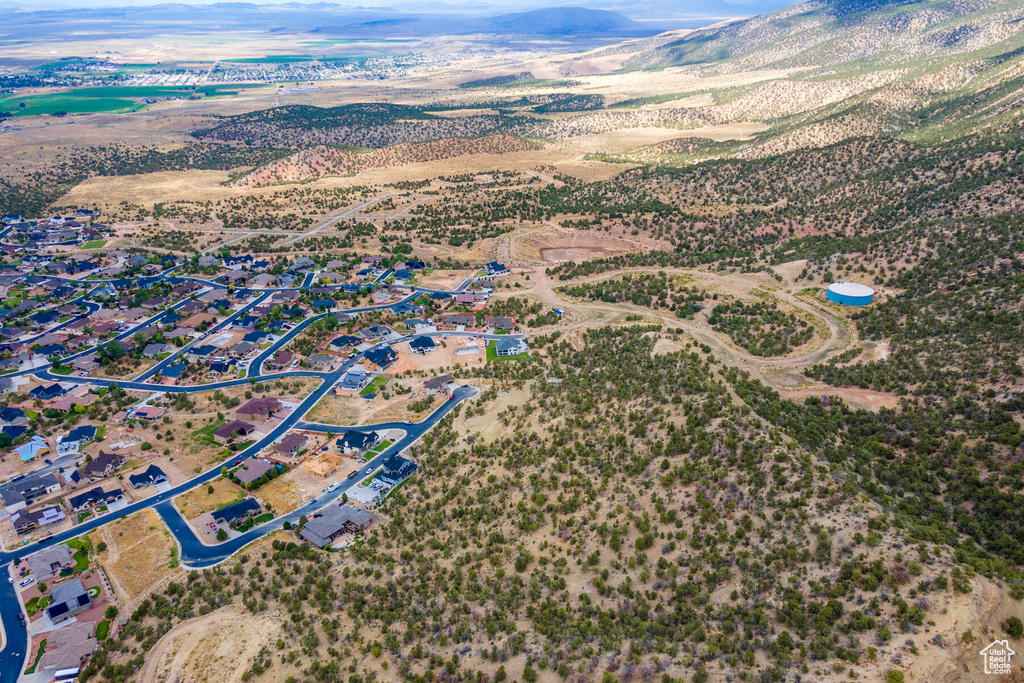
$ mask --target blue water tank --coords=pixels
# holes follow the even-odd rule
[[[851,306],[864,306],[872,303],[874,295],[874,290],[867,286],[855,283],[839,282],[835,282],[829,285],[827,292],[827,296],[828,300],[842,305]]]

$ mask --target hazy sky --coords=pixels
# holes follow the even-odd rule
[[[350,2],[326,0],[326,4],[335,4],[345,8],[392,9],[405,12],[449,12],[494,14],[534,9],[543,7],[570,6],[619,11],[637,20],[652,11],[673,14],[697,13],[715,15],[721,14],[723,6],[750,7],[762,12],[793,3],[782,0],[581,0],[560,2],[547,0],[475,0],[471,2],[456,0],[354,0]],[[175,3],[194,5],[239,1],[259,5],[302,4],[319,4],[325,0],[0,0],[0,8],[47,9],[140,6]]]

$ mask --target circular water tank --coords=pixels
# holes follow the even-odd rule
[[[842,282],[836,282],[829,285],[827,292],[827,296],[828,300],[844,305],[851,306],[863,306],[872,303],[874,294],[874,290],[870,287],[861,284]]]

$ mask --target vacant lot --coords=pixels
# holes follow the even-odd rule
[[[105,568],[118,597],[123,613],[129,614],[137,601],[164,582],[185,573],[179,568],[171,566],[177,563],[176,548],[169,533],[154,510],[147,509],[103,527],[91,533],[90,538],[95,548],[101,542],[106,543],[107,549],[97,555],[99,561]]]
[[[280,515],[294,510],[313,497],[317,496],[328,484],[338,478],[337,476],[321,479],[311,474],[299,464],[286,473],[276,478],[258,489],[256,496],[264,502],[270,504],[275,514]]]
[[[245,494],[240,488],[228,479],[218,478],[207,485],[197,487],[173,500],[185,519],[191,519],[205,512],[214,510],[244,498]]]

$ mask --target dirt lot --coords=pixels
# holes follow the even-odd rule
[[[287,615],[270,612],[254,616],[238,606],[230,606],[179,624],[161,638],[148,654],[139,681],[221,681],[225,683],[241,681],[243,673],[262,647],[276,640]]]
[[[240,500],[245,497],[244,491],[228,479],[224,478],[217,478],[206,486],[199,486],[174,499],[174,503],[183,516],[187,519],[191,519],[203,513]],[[207,488],[212,488],[213,492],[209,493]]]
[[[524,405],[529,400],[531,393],[528,389],[499,390],[496,398],[484,404],[478,404],[473,406],[475,414],[467,419],[463,413],[456,420],[456,428],[460,434],[476,433],[485,442],[490,443],[507,435],[511,430],[502,423],[499,417],[501,412],[513,407]],[[483,413],[479,414],[482,407]]]
[[[91,533],[89,537],[95,548],[101,541],[107,544],[106,550],[97,555],[98,561],[106,570],[124,614],[129,614],[135,607],[137,601],[162,584],[173,579],[181,579],[185,570],[171,567],[172,549],[177,549],[171,537],[154,510],[147,509],[126,518],[118,520]]]
[[[316,496],[328,485],[342,475],[337,475],[324,479],[316,477],[299,465],[261,487],[255,492],[256,496],[266,503],[270,503],[276,514],[283,514],[292,511],[310,499]]]
[[[461,271],[437,270],[419,278],[418,285],[422,287],[437,289],[451,290],[467,278],[473,275],[476,271]]]
[[[327,424],[348,425],[358,424],[366,401],[353,392],[342,392],[341,394],[325,396],[309,413],[306,419],[311,422]]]

